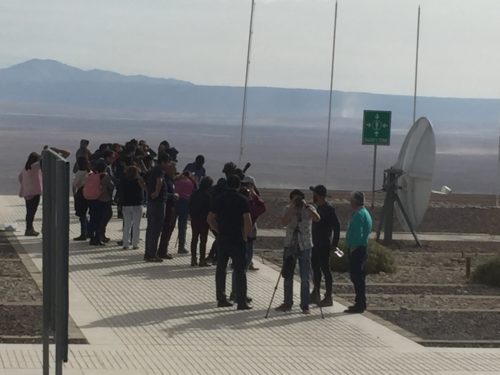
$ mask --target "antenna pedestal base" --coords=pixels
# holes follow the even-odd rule
[[[393,167],[384,171],[384,176],[383,189],[386,193],[378,230],[377,231],[377,240],[380,240],[381,231],[383,227],[384,236],[383,245],[389,245],[393,242],[393,237],[394,209],[394,204],[397,203],[404,217],[405,221],[413,236],[418,246],[421,247],[421,244],[416,234],[396,190],[400,189],[397,183],[398,179],[404,174],[403,170],[394,168]]]

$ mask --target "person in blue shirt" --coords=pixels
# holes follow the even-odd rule
[[[349,307],[345,312],[353,314],[362,313],[366,310],[366,267],[368,239],[372,229],[372,219],[370,213],[364,206],[364,193],[356,191],[351,194],[351,206],[353,210],[353,214],[348,226],[346,237],[346,244],[348,248],[350,271],[350,276],[354,286],[356,296],[354,305]]]

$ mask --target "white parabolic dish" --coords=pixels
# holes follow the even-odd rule
[[[403,170],[403,174],[399,179],[398,184],[401,188],[397,192],[412,226],[416,230],[422,221],[429,204],[431,193],[433,176],[435,164],[436,148],[435,136],[431,122],[427,118],[423,117],[417,120],[410,130],[406,137],[399,154],[398,161],[394,167]],[[401,210],[396,209],[396,213],[400,223],[407,230],[409,229],[407,225]]]

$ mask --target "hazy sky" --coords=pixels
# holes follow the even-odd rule
[[[84,69],[99,68],[130,74],[137,73],[188,80],[199,84],[228,85],[243,85],[251,0],[25,0],[1,0],[0,5],[0,66],[4,67],[33,58],[52,58]],[[409,94],[413,92],[417,7],[422,4],[420,86],[420,94],[432,96],[500,97],[500,0],[339,0],[339,9],[335,89],[341,90]],[[316,88],[329,88],[334,0],[256,0],[254,39],[250,85]]]

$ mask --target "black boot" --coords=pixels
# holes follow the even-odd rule
[[[320,302],[320,294],[319,289],[314,288],[310,295],[310,303],[312,303],[318,305]]]

